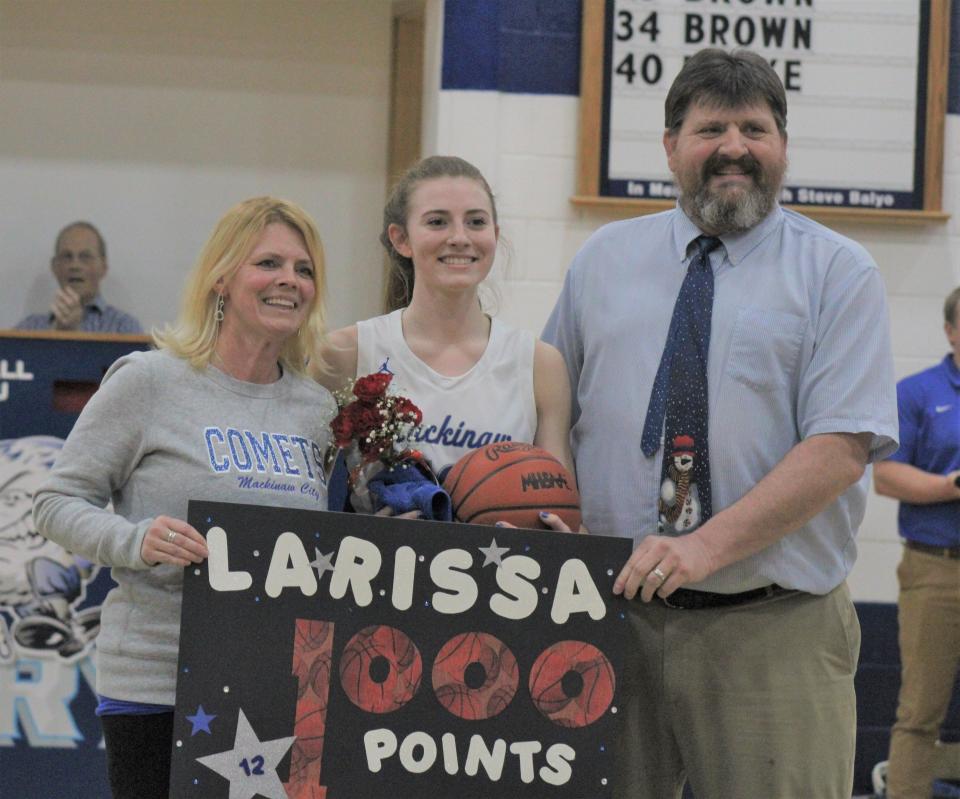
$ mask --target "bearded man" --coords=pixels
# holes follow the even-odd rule
[[[668,91],[663,145],[679,191],[679,206],[667,212],[609,224],[594,234],[576,256],[543,337],[564,353],[573,387],[572,437],[586,526],[593,532],[631,537],[636,548],[615,581],[630,631],[621,712],[625,716],[614,791],[616,799],[671,799],[689,782],[697,799],[756,797],[783,799],[850,799],[856,734],[854,682],[861,633],[845,580],[856,557],[855,535],[866,501],[865,466],[896,450],[897,412],[884,287],[875,264],[864,248],[776,202],[787,165],[786,96],[779,78],[764,58],[750,52],[707,49],[689,58]],[[689,482],[697,486],[700,516],[690,525],[663,525],[657,505],[671,495],[672,452],[678,439],[690,459]]]

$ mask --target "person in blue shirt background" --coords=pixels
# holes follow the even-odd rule
[[[57,236],[54,255],[51,260],[51,268],[60,286],[48,312],[29,315],[17,324],[17,329],[34,330],[67,330],[91,332],[142,333],[142,327],[138,320],[126,313],[105,303],[99,292],[100,284],[108,269],[106,246],[101,233],[90,222],[78,221],[65,226]]]
[[[898,572],[899,587],[898,612],[902,675],[896,720],[892,732],[887,779],[887,799],[926,799],[930,796],[936,761],[935,743],[948,708],[960,660],[960,442],[960,321],[957,317],[960,287],[951,291],[944,304],[944,328],[951,350],[939,364],[898,382],[900,449],[886,461],[875,464],[874,482],[877,493],[900,500],[898,526],[905,546]]]

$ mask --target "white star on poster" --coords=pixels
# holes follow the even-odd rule
[[[233,749],[216,754],[197,758],[198,762],[219,774],[230,782],[229,799],[252,799],[256,794],[271,799],[287,799],[287,794],[276,772],[276,768],[297,736],[292,736],[271,741],[260,741],[241,709],[240,710]]]
[[[477,547],[484,556],[483,568],[492,563],[499,567],[502,565],[502,556],[508,552],[510,548],[502,547],[498,547],[494,537],[488,547]]]
[[[321,578],[326,571],[334,571],[335,569],[331,562],[334,552],[326,554],[321,554],[318,548],[315,547],[315,559],[309,565],[317,570],[318,579]]]

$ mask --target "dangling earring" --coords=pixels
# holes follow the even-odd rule
[[[225,302],[222,294],[218,294],[215,313],[214,314],[214,318],[217,323],[221,323],[224,319],[224,306]]]

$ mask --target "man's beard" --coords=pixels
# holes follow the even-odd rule
[[[774,174],[765,173],[760,163],[749,153],[736,160],[715,153],[704,163],[697,181],[693,186],[684,185],[684,180],[677,174],[677,181],[681,190],[680,205],[698,226],[715,235],[721,235],[745,231],[755,226],[771,212],[775,205],[785,169],[785,164]],[[710,178],[730,166],[736,166],[753,181],[753,185],[727,192],[709,189]]]

